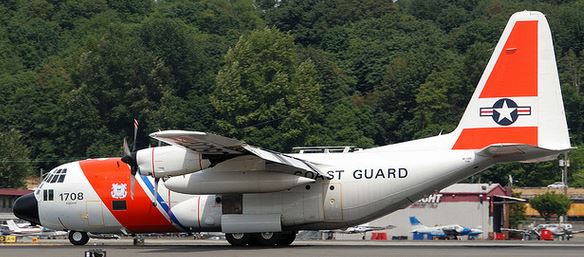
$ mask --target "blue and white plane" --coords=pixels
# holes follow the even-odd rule
[[[433,237],[437,237],[441,239],[456,239],[460,236],[468,236],[469,241],[470,240],[478,238],[483,232],[481,229],[465,227],[461,226],[457,224],[448,225],[444,225],[429,227],[424,225],[414,216],[409,216],[410,222],[412,229],[411,233],[417,233],[426,235],[430,235]]]

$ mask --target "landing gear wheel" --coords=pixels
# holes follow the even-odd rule
[[[277,241],[276,244],[280,246],[288,246],[292,244],[296,237],[296,233],[294,232],[284,232],[280,234],[280,236]]]
[[[253,239],[251,234],[247,233],[227,233],[225,236],[227,241],[233,246],[244,246],[250,243]]]
[[[275,246],[280,237],[280,233],[267,232],[264,232],[255,234],[254,235],[253,241],[258,245],[263,246]]]
[[[71,244],[76,245],[85,245],[89,241],[89,237],[86,232],[73,231],[69,231],[68,236],[68,238]]]

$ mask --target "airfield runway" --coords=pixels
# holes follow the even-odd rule
[[[91,240],[87,246],[70,246],[66,240],[44,240],[37,244],[33,245],[29,243],[8,245],[0,245],[0,256],[5,257],[82,257],[88,249],[103,249],[109,257],[163,256],[167,257],[190,256],[254,256],[329,256],[333,257],[346,256],[470,256],[565,256],[584,256],[584,242],[566,241],[562,242],[520,241],[296,241],[291,247],[279,248],[251,247],[231,247],[225,241],[203,240],[191,240],[147,239],[145,246],[132,246],[131,238],[120,240]]]

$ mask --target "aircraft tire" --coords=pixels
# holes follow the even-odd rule
[[[288,246],[292,244],[296,237],[296,232],[282,232],[276,243],[279,246]]]
[[[75,245],[79,245],[79,246],[87,244],[88,240],[89,242],[89,237],[87,233],[86,232],[74,231],[69,231],[68,236],[68,238],[71,244]]]
[[[252,234],[246,233],[226,233],[225,236],[227,241],[233,246],[245,246],[251,243],[254,238],[253,238]]]
[[[253,241],[254,245],[267,246],[275,246],[278,240],[280,239],[281,235],[280,233],[266,232],[262,233],[257,233],[253,234]]]

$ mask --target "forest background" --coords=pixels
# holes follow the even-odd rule
[[[455,128],[510,15],[516,11],[537,10],[545,13],[551,26],[572,145],[579,148],[570,153],[570,186],[584,186],[584,94],[580,89],[584,76],[584,1],[422,0],[329,0],[325,1],[247,0],[148,1],[138,0],[90,0],[68,1],[46,0],[7,0],[0,3],[0,166],[0,187],[20,187],[25,176],[38,176],[40,168],[47,171],[62,163],[92,157],[120,156],[123,138],[132,134],[132,119],[139,120],[138,148],[157,144],[146,135],[157,130],[180,129],[213,132],[277,151],[290,151],[293,146],[338,145],[372,147],[447,133]],[[516,186],[544,186],[561,179],[558,161],[538,164],[515,164],[499,165],[467,180],[507,184],[511,174]]]

